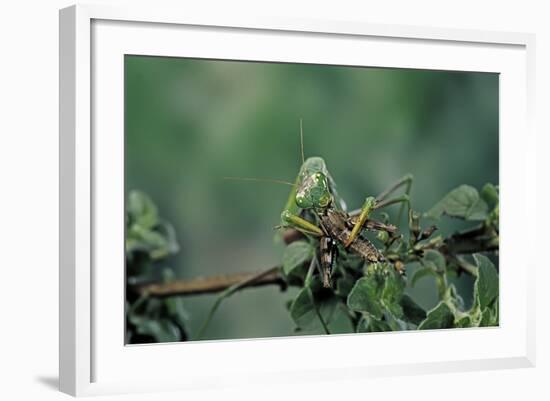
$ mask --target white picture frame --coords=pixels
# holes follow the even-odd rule
[[[80,5],[60,10],[60,390],[73,395],[83,395],[204,388],[244,384],[250,381],[266,383],[455,371],[535,366],[533,259],[521,231],[532,229],[537,211],[527,201],[535,198],[535,136],[531,128],[534,79],[534,36],[530,34],[382,25],[355,22],[244,18],[238,20],[154,9]],[[284,61],[496,72],[500,74],[501,274],[501,325],[497,328],[318,337],[285,338],[131,346],[125,346],[122,333],[124,302],[123,226],[123,156],[121,55],[136,54]],[[200,48],[181,45],[189,42],[200,43]],[[183,359],[195,361],[191,367],[181,363]],[[219,364],[204,363],[217,357]],[[356,45],[366,51],[351,52]],[[331,352],[347,348],[355,352]],[[391,343],[392,353],[383,352]],[[102,267],[109,263],[109,273]],[[443,345],[453,342],[452,349]]]

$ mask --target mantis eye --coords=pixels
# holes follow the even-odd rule
[[[330,204],[331,198],[329,193],[327,193],[318,199],[318,206],[322,208],[326,207]]]
[[[295,199],[297,206],[303,209],[311,208],[313,206],[310,200],[311,199],[306,198],[304,195],[298,194]]]

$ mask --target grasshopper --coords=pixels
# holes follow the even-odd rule
[[[383,207],[398,203],[405,205],[410,209],[409,195],[413,179],[411,175],[406,175],[376,197],[368,196],[360,209],[347,213],[345,203],[337,193],[335,183],[328,170],[324,159],[320,157],[304,157],[303,134],[302,120],[300,120],[300,132],[302,163],[297,177],[294,183],[278,180],[267,180],[256,178],[249,178],[227,177],[225,178],[260,181],[268,181],[287,184],[292,186],[286,205],[281,214],[281,226],[295,229],[308,236],[319,238],[319,255],[323,287],[328,288],[332,287],[331,277],[334,265],[338,256],[338,245],[369,262],[384,262],[385,258],[372,242],[363,235],[364,231],[384,231],[393,236],[398,231],[396,226],[369,219],[372,212]],[[405,194],[394,198],[389,198],[395,191],[405,185]],[[399,213],[401,217],[403,206]]]

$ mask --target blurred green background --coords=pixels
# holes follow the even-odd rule
[[[169,263],[181,278],[246,271],[256,271],[279,264],[284,246],[275,243],[273,227],[277,225],[290,188],[283,185],[222,180],[224,176],[266,177],[294,181],[300,165],[299,119],[303,118],[306,156],[322,155],[350,209],[359,208],[367,195],[375,195],[406,173],[413,173],[412,203],[415,210],[426,211],[450,190],[463,183],[479,188],[486,182],[498,183],[498,74],[437,71],[224,61],[138,56],[125,56],[125,190],[138,189],[146,192],[159,207],[161,215],[175,226],[181,250]],[[282,295],[277,287],[264,287],[241,291],[223,303],[205,335],[207,339],[262,337],[292,335],[294,326],[283,303],[294,294],[292,289]],[[185,298],[191,334],[195,334],[216,297],[202,295]],[[436,288],[431,279],[422,279],[412,291],[423,307],[431,309],[437,302]],[[472,283],[467,276],[455,281],[461,293],[470,294]],[[443,233],[458,229],[457,223],[440,224]]]

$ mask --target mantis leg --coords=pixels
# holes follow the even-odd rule
[[[397,222],[401,221],[404,205],[405,207],[405,203],[410,211],[410,200],[409,202],[410,193],[413,181],[413,177],[412,174],[407,174],[387,189],[378,195],[376,199],[380,202],[376,207],[379,208],[392,204],[401,202],[401,206],[398,213]],[[388,200],[386,198],[402,186],[405,186],[405,194],[400,197]]]
[[[390,205],[400,203],[402,204],[402,206],[406,204],[408,205],[410,203],[410,199],[408,194],[405,194],[398,197],[389,199],[376,203],[374,209],[378,209],[383,208]]]
[[[292,227],[303,233],[312,235],[320,237],[325,235],[322,229],[305,219],[295,214],[288,210],[284,210],[281,215],[281,219],[284,225]]]
[[[376,202],[380,202],[386,199],[390,195],[403,186],[406,186],[405,193],[406,195],[410,195],[410,192],[413,180],[413,176],[411,174],[407,174],[378,195],[376,198]]]
[[[409,198],[412,185],[413,181],[413,177],[411,174],[407,174],[390,186],[385,190],[378,195],[375,199],[376,203],[375,209],[379,209],[392,204],[398,203],[402,203],[398,216],[398,221],[400,221],[405,204],[410,207]],[[390,199],[387,199],[389,195],[393,194],[397,190],[405,185],[405,192],[402,196]],[[353,211],[348,214],[351,216],[359,216],[363,209],[359,209]]]
[[[390,195],[403,186],[406,186],[405,191],[405,195],[410,195],[413,180],[413,176],[410,174],[405,175],[405,176],[398,180],[385,190],[378,195],[377,195],[375,199],[377,203],[377,209],[397,202],[399,202],[394,199],[387,201],[389,203],[382,203]],[[349,215],[353,217],[360,215],[363,209],[357,209],[350,212]],[[378,206],[381,204],[383,206]]]

